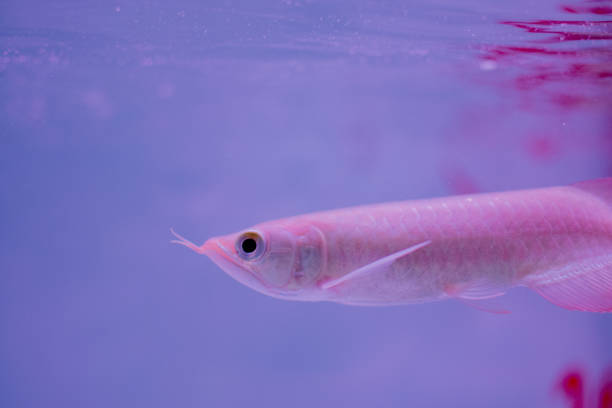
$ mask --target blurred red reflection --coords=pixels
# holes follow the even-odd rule
[[[592,1],[583,3],[566,11],[575,15],[582,13],[589,13],[581,19],[516,21],[501,21],[502,24],[535,34],[529,44],[513,45],[498,45],[485,47],[481,65],[483,69],[515,70],[515,75],[510,77],[509,84],[512,88],[522,91],[528,108],[530,98],[545,99],[554,106],[565,111],[585,107],[599,106],[608,109],[612,107],[612,84],[609,80],[612,76],[612,20],[598,20],[592,14],[601,14],[612,7],[612,2],[597,2],[596,7]]]
[[[585,383],[583,371],[577,368],[573,368],[566,371],[561,377],[556,387],[563,395],[571,408],[612,408],[612,368],[605,372],[598,386],[598,389],[594,389],[591,395],[585,390],[589,390]],[[588,398],[590,396],[596,398]]]
[[[612,369],[609,369],[606,373],[603,378],[599,396],[599,408],[612,408]]]
[[[561,6],[561,10],[574,14],[585,13],[589,13],[597,15],[607,15],[612,14],[612,6],[604,4],[600,5],[592,6],[575,6],[565,5]]]
[[[584,408],[584,394],[583,375],[579,370],[574,369],[567,372],[561,379],[559,386],[564,395],[571,404],[572,408]]]
[[[502,24],[510,25],[524,30],[531,33],[553,34],[548,38],[542,39],[538,42],[550,43],[568,41],[595,40],[608,40],[612,39],[612,21],[569,20],[538,20],[525,22],[515,21],[503,21]]]

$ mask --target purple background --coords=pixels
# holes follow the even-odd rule
[[[504,300],[513,313],[507,316],[491,315],[452,301],[404,307],[374,308],[282,301],[260,295],[232,280],[206,258],[170,244],[169,226],[197,242],[265,220],[343,206],[460,193],[553,185],[612,175],[612,29],[605,12],[611,2],[497,1],[484,0],[360,1],[337,0],[179,1],[7,0],[0,5],[0,407],[119,407],[342,406],[565,407],[553,386],[569,366],[583,367],[590,395],[594,393],[602,373],[612,363],[612,321],[610,316],[565,311],[524,289],[512,290]],[[578,24],[560,24],[554,20],[574,20]]]

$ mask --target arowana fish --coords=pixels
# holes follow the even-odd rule
[[[277,298],[307,301],[330,301],[354,305],[392,305],[417,303],[455,298],[477,306],[479,300],[498,297],[514,286],[527,286],[551,302],[567,309],[597,312],[612,312],[612,177],[561,187],[458,196],[371,205],[314,213],[261,223],[241,232],[210,239],[199,247],[175,233],[177,242],[207,256],[233,278],[257,291]]]

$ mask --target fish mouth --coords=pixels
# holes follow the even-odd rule
[[[237,281],[257,291],[265,294],[269,294],[269,289],[265,283],[248,269],[241,265],[240,261],[217,239],[210,239],[204,243],[202,252],[206,255],[218,266],[231,277]]]
[[[269,296],[283,298],[291,297],[271,287],[261,278],[247,267],[243,266],[243,261],[237,258],[223,243],[232,241],[234,237],[224,237],[212,238],[208,240],[202,245],[198,246],[177,233],[171,227],[170,231],[177,239],[170,241],[186,247],[196,252],[207,256],[226,273],[231,277],[242,284],[256,291]]]
[[[297,297],[298,293],[289,293],[269,285],[257,275],[242,265],[240,260],[235,257],[223,244],[219,239],[214,238],[205,242],[202,248],[202,253],[206,255],[219,267],[232,278],[242,284],[262,294],[276,298],[286,300],[288,299],[293,300]]]

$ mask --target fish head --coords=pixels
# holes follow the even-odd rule
[[[267,223],[240,232],[210,239],[201,247],[201,251],[229,275],[241,283],[257,291],[273,297],[296,300],[320,300],[320,291],[316,280],[323,275],[326,264],[326,254],[323,234],[314,226],[282,225]]]

